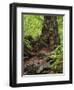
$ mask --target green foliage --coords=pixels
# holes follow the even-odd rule
[[[58,31],[60,39],[60,44],[64,45],[63,44],[63,16],[57,16],[58,29]]]
[[[60,44],[55,50],[48,55],[48,58],[50,58],[54,60],[55,61],[51,64],[49,64],[49,68],[50,68],[56,71],[61,72],[62,72],[63,64],[62,59],[63,61],[63,48]]]
[[[26,39],[24,39],[24,43],[26,47],[30,50],[34,49],[33,48],[30,41]]]
[[[61,45],[59,45],[55,50],[48,55],[49,58],[53,58],[54,60],[59,59],[59,61],[62,57],[63,53],[63,49]]]
[[[42,27],[43,22],[44,18],[43,16],[37,15],[23,15],[23,25],[24,23],[23,27],[24,31],[24,36],[32,36],[33,39],[35,39],[41,35]]]

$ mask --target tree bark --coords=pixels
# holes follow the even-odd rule
[[[43,26],[41,38],[43,42],[44,41],[46,43],[47,43],[49,50],[50,51],[54,50],[57,46],[59,43],[58,29],[57,20],[57,16],[44,16],[44,25]]]

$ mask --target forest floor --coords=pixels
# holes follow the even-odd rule
[[[47,48],[42,48],[39,52],[35,53],[33,53],[33,55],[29,58],[24,59],[24,75],[28,75],[41,74],[53,74],[57,72],[52,68],[50,68],[50,64],[51,66],[55,61],[52,59],[47,57],[50,52],[49,52]],[[62,63],[62,60],[61,61]]]

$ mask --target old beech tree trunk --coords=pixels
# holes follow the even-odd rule
[[[58,29],[57,21],[57,17],[55,16],[44,16],[44,26],[43,26],[41,39],[46,43],[47,43],[47,46],[49,50],[50,51],[54,50],[59,43]]]

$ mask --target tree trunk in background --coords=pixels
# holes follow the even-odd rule
[[[59,43],[58,29],[57,21],[57,17],[55,16],[44,16],[44,23],[42,31],[42,36],[41,34],[42,41],[44,41],[46,43],[49,50],[50,51],[54,50],[56,48]]]

